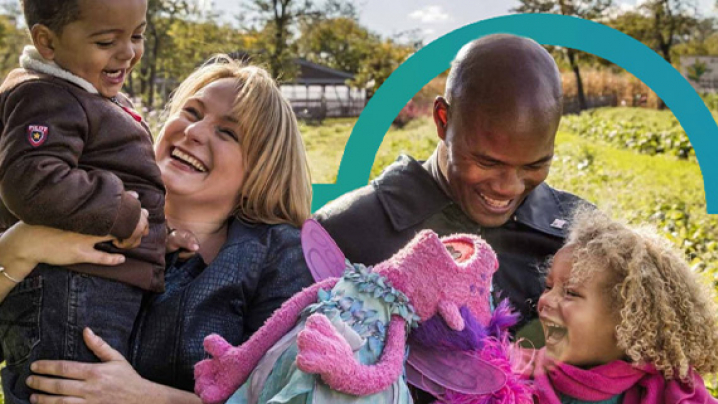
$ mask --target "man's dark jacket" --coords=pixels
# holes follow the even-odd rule
[[[543,289],[541,271],[546,259],[557,251],[564,242],[571,212],[581,199],[571,194],[556,190],[543,183],[532,191],[508,222],[497,228],[484,228],[474,222],[449,198],[426,168],[410,157],[402,156],[369,185],[347,194],[323,207],[315,216],[331,235],[350,261],[373,265],[390,257],[413,238],[421,229],[432,229],[441,236],[456,233],[470,233],[479,235],[487,241],[497,253],[500,266],[494,277],[494,299],[508,297],[515,308],[521,312],[522,318],[517,329],[536,317],[535,305]],[[539,345],[544,344],[540,331],[532,340]]]

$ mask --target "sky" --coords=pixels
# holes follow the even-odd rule
[[[512,0],[452,0],[448,1],[428,0],[354,0],[358,7],[360,24],[385,37],[393,36],[411,30],[417,30],[418,37],[426,43],[465,25],[481,20],[502,15],[509,14],[511,9],[517,6],[520,2]],[[214,4],[214,11],[226,16],[234,16],[239,14],[241,0],[212,0]],[[718,17],[718,13],[715,8],[715,0],[697,0],[700,13],[704,16],[712,15]],[[625,8],[633,7],[643,0],[614,0],[618,7]]]

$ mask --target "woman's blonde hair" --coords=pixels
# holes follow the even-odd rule
[[[594,209],[580,209],[575,213],[567,245],[574,246],[571,282],[580,282],[594,275],[606,274],[601,276],[610,308],[616,315],[618,323],[616,330],[618,345],[633,362],[650,362],[667,378],[687,378],[690,365],[700,373],[715,373],[718,369],[718,319],[715,305],[707,288],[699,282],[685,260],[668,241],[649,228],[633,228],[609,218],[606,214]]]
[[[245,65],[232,59],[226,55],[216,55],[186,78],[173,94],[167,106],[166,115],[173,116],[179,113],[185,101],[210,83],[223,79],[234,79],[236,84],[237,94],[231,113],[238,120],[241,131],[241,145],[245,166],[245,173],[240,192],[240,201],[235,213],[237,217],[248,222],[273,224],[289,223],[299,227],[310,216],[311,204],[311,181],[303,142],[293,110],[268,72],[260,67]]]

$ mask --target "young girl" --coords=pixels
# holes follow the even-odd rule
[[[707,292],[697,281],[684,259],[654,232],[629,228],[594,210],[577,212],[567,244],[555,255],[546,280],[546,288],[537,304],[546,339],[546,347],[537,352],[534,370],[535,385],[539,403],[717,403],[707,391],[699,373],[710,374],[718,370],[718,324],[715,305]]]

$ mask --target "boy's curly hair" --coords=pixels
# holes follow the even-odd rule
[[[32,29],[35,24],[41,24],[46,26],[57,34],[61,33],[63,28],[68,24],[80,18],[80,9],[79,0],[20,0],[21,5],[28,29]]]
[[[575,247],[571,281],[580,281],[603,272],[602,282],[609,300],[610,308],[615,312],[618,323],[616,330],[618,345],[633,362],[651,362],[667,379],[676,378],[685,379],[691,366],[699,373],[712,374],[718,370],[718,320],[715,304],[707,287],[700,283],[681,254],[654,230],[646,228],[632,228],[611,219],[606,214],[594,209],[580,209],[575,213],[567,244]]]

